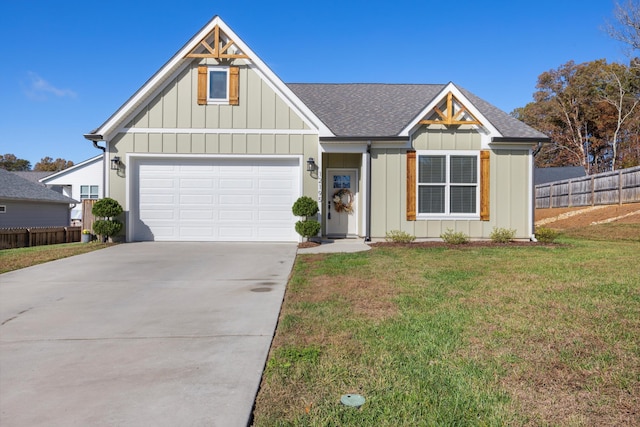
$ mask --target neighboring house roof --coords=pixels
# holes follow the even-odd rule
[[[31,201],[71,204],[79,202],[47,188],[40,184],[34,183],[11,172],[0,169],[0,199]]]
[[[38,181],[46,184],[50,181],[60,176],[68,174],[73,172],[97,161],[102,159],[104,155],[100,154],[96,156],[81,162],[70,167],[54,173],[49,173],[49,175],[43,177]]]
[[[580,166],[568,166],[566,167],[557,167],[535,168],[534,175],[534,181],[535,185],[543,184],[551,182],[566,180],[587,176],[584,168]]]
[[[50,171],[13,171],[11,172],[23,178],[35,183],[39,183],[41,179],[42,179],[54,173]]]
[[[337,137],[395,137],[431,102],[440,94],[447,85],[441,84],[296,84],[287,84],[292,90],[327,126]],[[509,115],[465,89],[457,88],[500,133],[503,138],[524,139],[530,138],[546,141],[548,137]]]

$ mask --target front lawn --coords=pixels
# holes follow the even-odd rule
[[[104,248],[114,244],[108,243],[91,242],[86,244],[76,243],[37,246],[33,247],[0,250],[0,274],[11,271],[47,262]]]
[[[254,422],[257,426],[293,425],[298,426],[535,425],[640,425],[640,244],[638,240],[599,241],[564,237],[554,246],[463,248],[375,248],[366,253],[346,254],[298,255],[255,407]],[[342,394],[359,393],[368,400],[359,410],[339,404]]]

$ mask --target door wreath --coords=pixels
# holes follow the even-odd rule
[[[341,212],[345,212],[350,215],[353,211],[353,202],[354,196],[352,192],[348,189],[340,189],[334,193],[332,198],[334,205],[335,211],[339,213]],[[346,197],[346,202],[344,201],[344,197]]]

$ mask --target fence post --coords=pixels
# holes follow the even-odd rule
[[[595,204],[595,179],[594,175],[591,175],[591,206],[594,206]]]
[[[618,195],[619,203],[617,204],[621,205],[623,204],[622,193],[623,188],[622,179],[622,170],[619,170],[618,173]]]
[[[569,180],[568,183],[568,200],[567,207],[572,207],[572,180]]]
[[[549,186],[549,207],[552,208],[553,208],[553,184],[552,182]]]

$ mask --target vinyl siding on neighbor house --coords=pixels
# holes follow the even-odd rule
[[[46,227],[68,226],[70,222],[70,217],[69,204],[7,200],[0,200],[0,205],[7,207],[5,213],[0,213],[0,228]]]
[[[372,213],[371,233],[373,238],[383,238],[389,230],[401,230],[420,238],[429,238],[438,237],[448,229],[463,232],[473,238],[489,238],[494,227],[515,229],[517,238],[527,238],[532,234],[527,220],[530,193],[524,190],[531,186],[529,180],[530,162],[529,149],[492,149],[490,156],[490,221],[455,219],[457,220],[439,220],[435,219],[410,221],[406,221],[406,149],[375,148],[371,150],[372,164],[372,181],[371,185],[374,190],[371,195]],[[416,131],[412,140],[414,150],[480,150],[481,146],[480,136],[477,132],[461,130],[456,131],[423,129]]]

